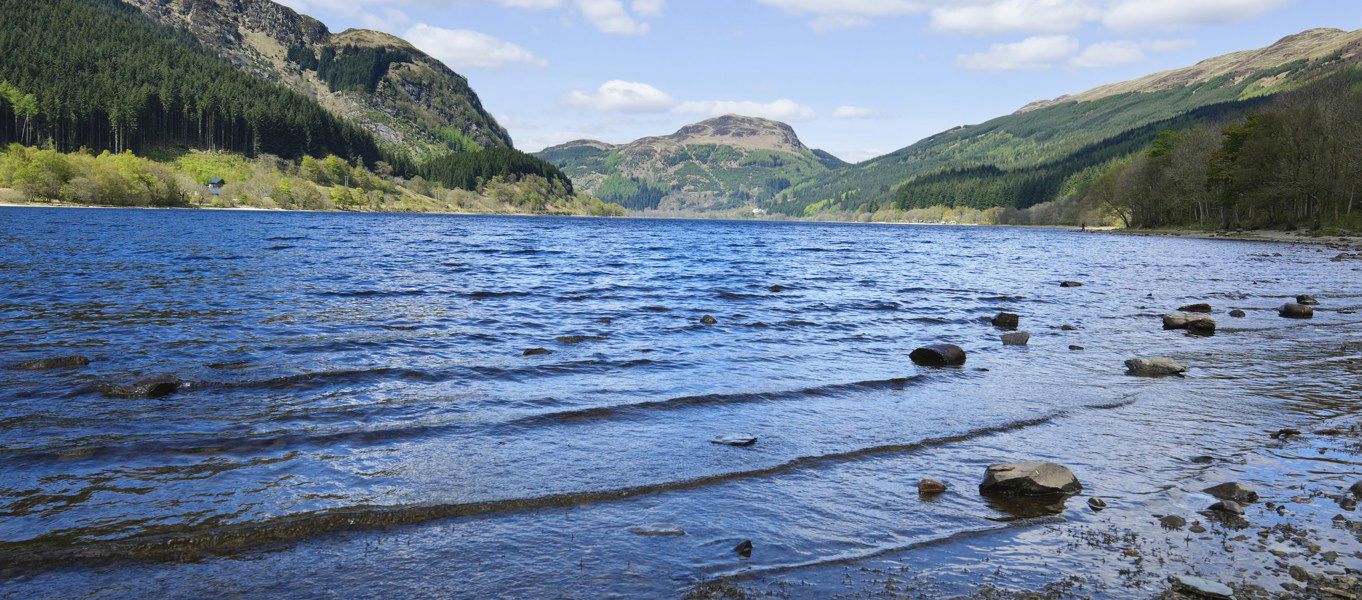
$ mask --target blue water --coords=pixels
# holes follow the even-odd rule
[[[0,363],[76,354],[92,359],[82,370],[0,371],[0,594],[17,596],[448,595],[471,597],[630,597],[680,594],[698,580],[740,574],[785,573],[894,553],[910,556],[922,544],[1000,527],[1031,527],[1037,516],[986,503],[972,491],[988,463],[1027,457],[1071,465],[1090,493],[1139,494],[1191,473],[1190,456],[1252,444],[1265,428],[1345,414],[1358,399],[1357,364],[1338,343],[1362,336],[1362,281],[1354,265],[1316,247],[1090,234],[1053,230],[756,222],[13,208],[0,212]],[[1185,303],[1213,303],[1221,332],[1208,339],[1161,330],[1159,316]],[[965,369],[920,370],[906,359],[913,347],[946,340],[971,352]],[[1122,361],[1135,356],[1171,356],[1193,367],[1187,379],[1149,380],[1123,376]],[[165,398],[112,398],[108,387],[159,374],[175,375],[186,385]],[[1004,348],[987,319],[1002,309],[1019,313],[1032,345]],[[1311,322],[1280,320],[1275,309],[1297,293],[1313,293],[1325,303]],[[918,498],[915,485],[924,476],[947,480],[955,491],[931,503]],[[709,443],[723,433],[750,433],[760,440],[748,449]],[[685,536],[638,535],[640,526],[684,529]],[[750,559],[731,551],[742,539],[755,542]]]

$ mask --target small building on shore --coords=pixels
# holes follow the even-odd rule
[[[222,188],[226,185],[226,181],[221,178],[214,178],[209,181],[207,188],[211,194],[216,196],[221,194]]]

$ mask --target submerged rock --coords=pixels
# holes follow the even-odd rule
[[[174,393],[179,390],[183,383],[180,379],[171,375],[159,375],[142,379],[127,385],[116,385],[106,388],[106,393],[111,396],[125,398],[161,398]]]
[[[1019,326],[1020,318],[1017,314],[1005,312],[1001,312],[991,320],[991,325],[1004,329],[1015,329]]]
[[[645,525],[638,525],[629,527],[628,530],[636,535],[648,537],[681,536],[686,535],[684,530],[674,525],[666,524],[647,524]]]
[[[734,547],[734,552],[744,558],[750,558],[753,550],[753,543],[749,540],[744,540]]]
[[[921,366],[938,367],[964,365],[967,359],[965,351],[958,346],[951,344],[937,344],[916,349],[910,353],[910,359],[913,363]]]
[[[1151,377],[1181,375],[1188,369],[1170,358],[1138,358],[1125,361],[1127,372],[1131,375]]]
[[[772,285],[768,287],[769,291],[773,293],[779,293],[784,291],[788,288],[780,285]]]
[[[534,356],[540,356],[549,355],[553,352],[543,347],[539,348],[533,348],[527,349],[523,351],[522,355],[527,357]]]
[[[1311,306],[1315,306],[1320,304],[1318,300],[1314,296],[1306,294],[1296,296],[1296,303],[1303,305]]]
[[[759,439],[749,434],[723,434],[711,440],[711,443],[723,445],[743,447],[754,445]]]
[[[1197,303],[1195,304],[1187,305],[1179,308],[1178,311],[1188,313],[1209,313],[1213,312],[1213,308],[1208,303]]]
[[[555,338],[556,341],[566,344],[578,344],[590,341],[598,341],[606,339],[602,336],[590,335],[567,335]]]
[[[1002,341],[1004,345],[1013,346],[1024,346],[1028,344],[1031,334],[1028,332],[1015,332],[1002,335]]]
[[[1223,584],[1189,575],[1176,575],[1173,582],[1175,590],[1198,597],[1219,600],[1230,600],[1234,598],[1234,590]]]
[[[1060,283],[1060,287],[1067,288],[1080,287],[1083,285],[1081,282],[1073,281],[1064,281]]]
[[[1080,328],[1071,324],[1066,324],[1061,326],[1061,330],[1066,331],[1076,331]]]
[[[930,479],[922,479],[918,485],[918,490],[921,495],[934,495],[946,492],[949,488],[945,484],[939,481]]]
[[[83,356],[74,355],[76,356],[53,357],[28,361],[18,364],[13,368],[21,370],[42,370],[78,368],[86,366],[90,363],[89,359]]]
[[[1166,515],[1159,519],[1160,526],[1168,530],[1179,530],[1187,525],[1187,521],[1183,517],[1175,515]]]
[[[1240,309],[1234,309],[1229,312],[1229,316],[1235,318],[1242,318],[1246,317],[1246,312]]]
[[[1303,319],[1309,319],[1313,318],[1314,310],[1311,306],[1299,303],[1288,303],[1279,308],[1279,316],[1284,318]]]
[[[980,494],[1006,496],[1043,496],[1072,494],[1081,490],[1081,485],[1069,468],[1054,463],[1037,461],[997,464],[988,466],[984,480],[979,486]]]
[[[717,319],[710,315],[705,315],[700,319],[700,323],[706,325],[713,325],[718,323]]]
[[[1258,494],[1251,489],[1237,482],[1228,482],[1205,489],[1204,491],[1212,496],[1222,500],[1230,500],[1240,504],[1256,502],[1259,498]]]

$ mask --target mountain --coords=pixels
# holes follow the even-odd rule
[[[268,0],[124,0],[161,24],[185,29],[206,46],[247,72],[314,98],[331,112],[369,132],[382,143],[400,148],[418,159],[452,150],[513,146],[509,135],[483,107],[465,78],[398,37],[374,31],[355,29],[333,34],[321,22]]]
[[[1152,74],[1135,80],[1103,86],[1083,93],[1029,104],[1017,112],[976,125],[958,127],[923,140],[893,153],[800,182],[770,203],[773,211],[802,216],[822,212],[866,212],[889,206],[906,208],[936,205],[982,207],[1024,207],[1056,198],[1070,178],[1146,147],[1163,130],[1232,118],[1251,110],[1280,93],[1299,88],[1362,62],[1362,31],[1317,29],[1287,37],[1267,47],[1211,58],[1190,67]]]
[[[804,146],[790,125],[772,120],[730,114],[686,126],[671,135],[645,138],[620,146],[593,140],[578,140],[542,150],[537,156],[558,166],[580,189],[635,210],[653,209],[695,211],[731,209],[769,200],[793,184],[847,165],[830,154]]]

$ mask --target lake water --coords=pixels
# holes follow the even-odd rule
[[[18,597],[127,596],[294,596],[629,597],[678,595],[700,580],[735,575],[805,579],[811,593],[836,588],[836,569],[886,557],[927,569],[980,544],[993,532],[1104,518],[1075,497],[1057,518],[990,504],[975,489],[990,462],[1048,459],[1071,466],[1091,495],[1121,503],[1201,501],[1167,493],[1210,467],[1197,455],[1230,456],[1257,447],[1267,430],[1326,420],[1357,408],[1362,362],[1345,343],[1362,338],[1362,279],[1355,265],[1314,247],[1091,234],[1052,230],[703,221],[0,208],[0,356],[6,364],[73,353],[91,357],[86,369],[0,372],[0,594]],[[1221,331],[1209,339],[1161,330],[1159,316],[1185,303],[1214,304]],[[187,382],[179,392],[160,399],[110,398],[105,387],[168,372]],[[945,340],[970,352],[965,369],[920,370],[906,359],[913,347]],[[1192,368],[1183,380],[1125,377],[1125,358],[1170,355]],[[987,319],[1002,309],[1020,313],[1030,347],[1004,347]],[[1297,293],[1315,293],[1324,304],[1311,322],[1280,319],[1275,309]],[[1011,561],[1036,565],[1037,582],[1055,549],[1031,544],[1010,553]],[[922,476],[947,481],[953,491],[927,501],[915,489]],[[760,440],[746,449],[710,443],[724,433],[750,433]],[[639,535],[648,528],[684,530],[684,535]],[[744,539],[755,545],[749,558],[732,551]]]

